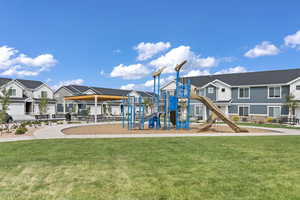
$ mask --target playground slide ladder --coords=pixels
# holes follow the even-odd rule
[[[248,130],[241,128],[224,114],[211,100],[203,96],[196,95],[192,90],[190,96],[192,98],[190,99],[195,99],[200,101],[206,106],[218,117],[228,125],[233,131],[238,132],[248,132]],[[209,125],[209,124],[210,123],[206,124]],[[210,127],[212,125],[211,123]]]

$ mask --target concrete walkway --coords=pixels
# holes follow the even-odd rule
[[[21,141],[25,140],[44,139],[48,139],[71,138],[142,138],[165,137],[190,137],[213,136],[273,136],[296,135],[300,135],[300,130],[295,129],[269,128],[261,128],[263,129],[272,130],[277,132],[269,133],[181,133],[177,133],[171,134],[173,133],[150,134],[146,132],[142,134],[112,134],[90,135],[66,135],[62,133],[62,130],[66,128],[80,126],[84,126],[95,125],[90,123],[91,124],[72,124],[52,126],[47,126],[38,130],[32,134],[34,136],[27,136],[11,138],[0,138],[0,142]],[[104,123],[96,123],[99,124],[108,124],[109,122]],[[257,127],[246,127],[249,128],[259,128]]]

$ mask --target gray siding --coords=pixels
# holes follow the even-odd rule
[[[210,98],[212,101],[216,101],[216,87],[212,85],[210,85],[206,87],[205,90],[206,97]],[[210,94],[209,92],[208,94],[208,89],[209,87],[213,87],[214,89],[214,93]]]
[[[262,114],[267,115],[267,106],[265,105],[251,105],[250,108],[250,114]]]
[[[229,104],[228,109],[229,114],[237,114],[238,112],[238,106],[236,105],[230,105]]]
[[[266,86],[262,87],[251,87],[250,90],[250,99],[239,99],[238,96],[238,88],[232,88],[232,103],[284,103],[285,101],[286,96],[289,94],[289,86],[282,86],[281,94],[281,98],[277,98],[271,99],[268,98],[268,87]]]
[[[286,105],[282,106],[281,107],[281,115],[288,115],[289,114],[289,110],[288,106],[284,106]]]

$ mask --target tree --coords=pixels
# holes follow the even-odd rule
[[[0,97],[0,102],[1,106],[0,117],[1,123],[5,123],[6,121],[7,114],[9,103],[10,105],[10,97],[9,90],[3,89],[2,91],[2,95]]]
[[[48,99],[45,97],[41,97],[39,104],[39,111],[41,115],[46,114],[48,109]]]
[[[298,106],[299,108],[299,103],[295,100],[295,96],[293,94],[289,94],[291,95],[286,96],[286,106],[288,106],[289,110],[289,118],[292,118],[295,114],[295,110]]]

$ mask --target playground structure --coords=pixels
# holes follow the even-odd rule
[[[195,99],[204,104],[212,113],[206,123],[199,128],[199,132],[205,131],[212,127],[218,118],[219,119],[226,123],[234,132],[248,132],[247,130],[240,127],[224,114],[217,105],[216,105],[207,97],[197,95],[191,88],[190,80],[180,78],[180,71],[187,62],[186,60],[175,66],[176,76],[176,85],[175,94],[171,95],[165,90],[161,95],[160,86],[160,76],[165,67],[152,74],[154,85],[152,98],[144,99],[142,97],[128,96],[123,99],[121,110],[122,114],[122,127],[125,128],[125,121],[127,121],[127,126],[128,130],[135,129],[139,129],[143,130],[146,122],[148,121],[148,128],[153,129],[161,129],[161,119],[163,119],[163,129],[171,129],[171,124],[177,129],[184,129],[188,130],[190,127],[190,100]],[[153,105],[151,113],[145,116],[146,100],[149,105]],[[127,105],[127,114],[125,114],[125,105]]]

